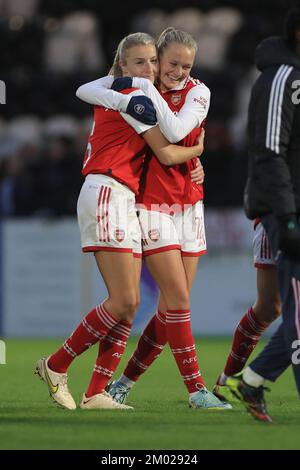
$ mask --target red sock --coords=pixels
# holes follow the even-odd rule
[[[262,334],[269,324],[258,321],[252,308],[252,306],[242,318],[238,324],[235,331],[232,344],[231,351],[228,357],[224,371],[224,374],[228,376],[236,374],[242,370],[253,349],[254,349]]]
[[[91,346],[106,336],[109,331],[120,321],[107,311],[103,304],[101,304],[95,308],[88,314],[84,317],[82,321],[60,349],[50,357],[48,364],[51,370],[61,373],[65,373],[69,366],[76,356],[78,356],[88,349]]]
[[[89,397],[102,392],[105,388],[118,366],[126,346],[127,340],[131,330],[132,325],[125,321],[120,321],[102,340],[99,345],[99,350],[98,355],[89,386],[85,395]]]
[[[143,332],[142,336],[140,338],[136,349],[133,355],[130,359],[126,368],[123,374],[132,381],[137,381],[138,379],[148,368],[161,353],[167,341],[166,334],[166,323],[165,314],[158,311],[151,319]]]
[[[190,310],[168,310],[166,314],[167,336],[169,344],[176,361],[182,377],[189,393],[195,392],[201,388],[206,387],[200,373],[198,362],[195,350],[195,344],[191,329],[190,314]]]

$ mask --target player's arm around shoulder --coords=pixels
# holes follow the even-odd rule
[[[130,96],[111,90],[111,87],[114,81],[114,77],[111,75],[109,75],[93,81],[92,81],[82,85],[78,88],[76,92],[76,96],[83,101],[89,104],[97,106],[102,106],[106,108],[121,112],[126,112],[130,100]]]
[[[137,87],[143,91],[147,97],[151,99],[156,110],[157,118],[158,123],[162,132],[168,141],[172,143],[176,143],[183,139],[195,126],[195,122],[187,123],[182,119],[174,114],[167,103],[150,80],[138,77],[133,77],[133,86]]]

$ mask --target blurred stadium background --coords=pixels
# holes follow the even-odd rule
[[[245,129],[250,88],[257,75],[253,62],[254,48],[263,38],[281,32],[283,16],[287,8],[296,4],[285,0],[204,1],[161,0],[121,2],[102,2],[98,0],[0,0],[0,79],[6,84],[6,103],[0,105],[0,337],[27,336],[63,336],[69,333],[82,315],[105,295],[105,290],[99,279],[91,255],[81,255],[76,217],[76,201],[82,182],[80,168],[92,122],[92,108],[76,99],[75,92],[78,86],[107,73],[119,40],[129,32],[144,31],[156,36],[166,27],[172,25],[190,32],[198,42],[199,50],[192,74],[206,83],[213,93],[207,124],[205,154],[202,160],[206,172],[205,193],[207,236],[209,253],[200,262],[198,278],[192,295],[193,327],[197,334],[230,334],[236,322],[255,298],[255,272],[252,266],[252,227],[243,214],[242,199],[247,163],[246,135]],[[142,285],[142,301],[135,325],[135,332],[140,330],[153,310],[157,296],[157,289],[145,270]]]

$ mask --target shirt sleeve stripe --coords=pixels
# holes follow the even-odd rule
[[[286,65],[281,65],[278,70],[273,80],[271,90],[269,102],[268,113],[267,127],[266,136],[266,147],[278,154],[279,154],[280,150],[280,133],[281,125],[282,105],[284,93],[285,86],[287,79],[291,72],[293,68]]]

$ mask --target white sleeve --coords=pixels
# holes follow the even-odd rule
[[[187,93],[185,103],[176,117],[172,111],[171,111],[167,103],[162,97],[152,83],[147,79],[134,77],[133,82],[133,86],[141,89],[152,101],[157,113],[157,119],[161,130],[168,140],[172,143],[178,142],[188,135],[194,128],[199,127],[207,115],[210,103],[210,90],[203,84],[197,85],[194,87]]]
[[[114,79],[113,75],[109,75],[96,80],[85,84],[79,87],[76,92],[76,96],[82,100],[92,105],[96,105],[115,110],[121,112],[126,112],[127,107],[130,100],[129,95],[122,94],[110,89]]]
[[[132,117],[128,114],[120,112],[121,116],[125,119],[127,123],[133,127],[138,134],[140,134],[156,126],[158,124],[152,125],[148,125],[141,122]],[[144,93],[139,90],[135,90],[130,93],[126,96],[132,97],[133,96],[140,96],[144,94]]]

